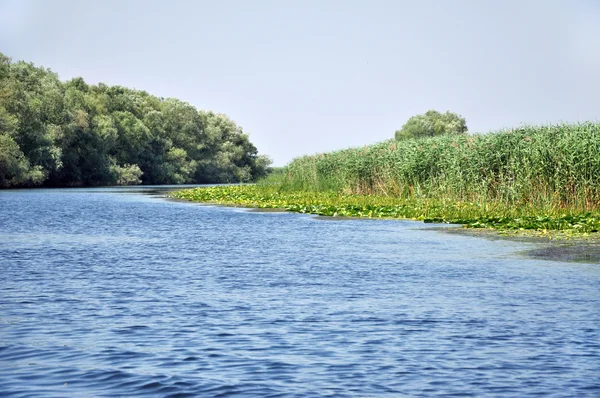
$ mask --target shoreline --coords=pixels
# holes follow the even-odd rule
[[[493,204],[485,204],[458,202],[443,202],[433,199],[406,199],[365,195],[344,195],[331,192],[280,192],[272,187],[256,186],[221,186],[219,187],[190,189],[171,192],[168,196],[171,199],[211,205],[246,208],[252,211],[284,211],[338,218],[369,219],[396,219],[418,221],[428,224],[447,224],[462,225],[464,229],[490,232],[494,234],[507,235],[521,235],[549,239],[589,239],[600,238],[600,214],[585,211],[565,210],[559,213],[548,213],[541,210],[518,208]]]
[[[407,217],[375,216],[367,212],[355,215],[338,214],[335,210],[344,208],[341,204],[327,206],[310,204],[310,200],[291,202],[287,199],[301,198],[303,193],[290,193],[289,195],[271,196],[262,201],[251,193],[238,190],[239,196],[232,195],[232,191],[220,186],[217,190],[209,191],[205,188],[173,192],[165,199],[176,201],[211,206],[242,208],[250,212],[280,213],[286,212],[312,215],[324,221],[363,220],[401,220],[432,224],[428,229],[446,233],[489,239],[541,244],[543,246],[521,253],[527,257],[545,260],[600,264],[600,233],[596,232],[588,233],[582,233],[572,229],[558,230],[511,228],[475,227],[459,223],[437,222],[431,220]]]

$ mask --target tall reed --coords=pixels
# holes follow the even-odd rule
[[[443,136],[402,141],[388,141],[369,146],[297,158],[292,161],[278,180],[283,191],[338,192],[348,194],[371,194],[404,198],[432,198],[457,202],[499,203],[509,207],[531,206],[536,208],[567,209],[580,211],[597,210],[600,206],[600,123],[584,123],[547,126],[527,126],[488,134]]]

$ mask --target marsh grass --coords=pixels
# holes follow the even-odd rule
[[[179,192],[175,196],[184,199],[252,207],[281,208],[292,211],[333,216],[392,218],[407,218],[433,222],[459,223],[469,227],[547,231],[559,230],[583,234],[600,231],[600,124],[579,124],[520,128],[482,135],[457,135],[400,141],[388,141],[370,146],[296,158],[283,170],[255,186],[205,188]]]
[[[465,202],[500,202],[508,206],[525,206],[575,209],[579,211],[597,209],[600,198],[600,124],[584,124],[532,127],[525,127],[482,135],[454,135],[402,141],[389,141],[369,146],[298,158],[291,162],[279,183],[284,191],[329,191],[359,194],[371,194],[407,198],[426,198]]]

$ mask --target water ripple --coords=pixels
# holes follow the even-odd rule
[[[124,396],[196,397],[290,397],[439,396],[450,397],[511,396],[600,397],[600,273],[595,265],[540,261],[519,257],[519,251],[535,249],[535,245],[442,234],[412,222],[347,220],[328,224],[306,215],[245,212],[241,210],[164,201],[137,188],[129,196],[121,189],[0,191],[0,395],[9,397]]]

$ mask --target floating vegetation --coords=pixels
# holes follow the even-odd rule
[[[339,217],[395,218],[419,220],[429,223],[444,223],[459,224],[471,228],[489,228],[503,230],[535,230],[543,234],[552,231],[566,231],[576,234],[587,234],[600,231],[600,212],[574,213],[549,213],[542,215],[535,215],[535,209],[521,208],[507,208],[501,203],[447,202],[431,199],[405,199],[373,195],[345,194],[330,192],[306,192],[302,191],[290,192],[282,191],[275,186],[263,185],[247,185],[243,186],[222,186],[190,189],[172,193],[171,197],[198,202],[254,208],[276,208],[294,212]]]

